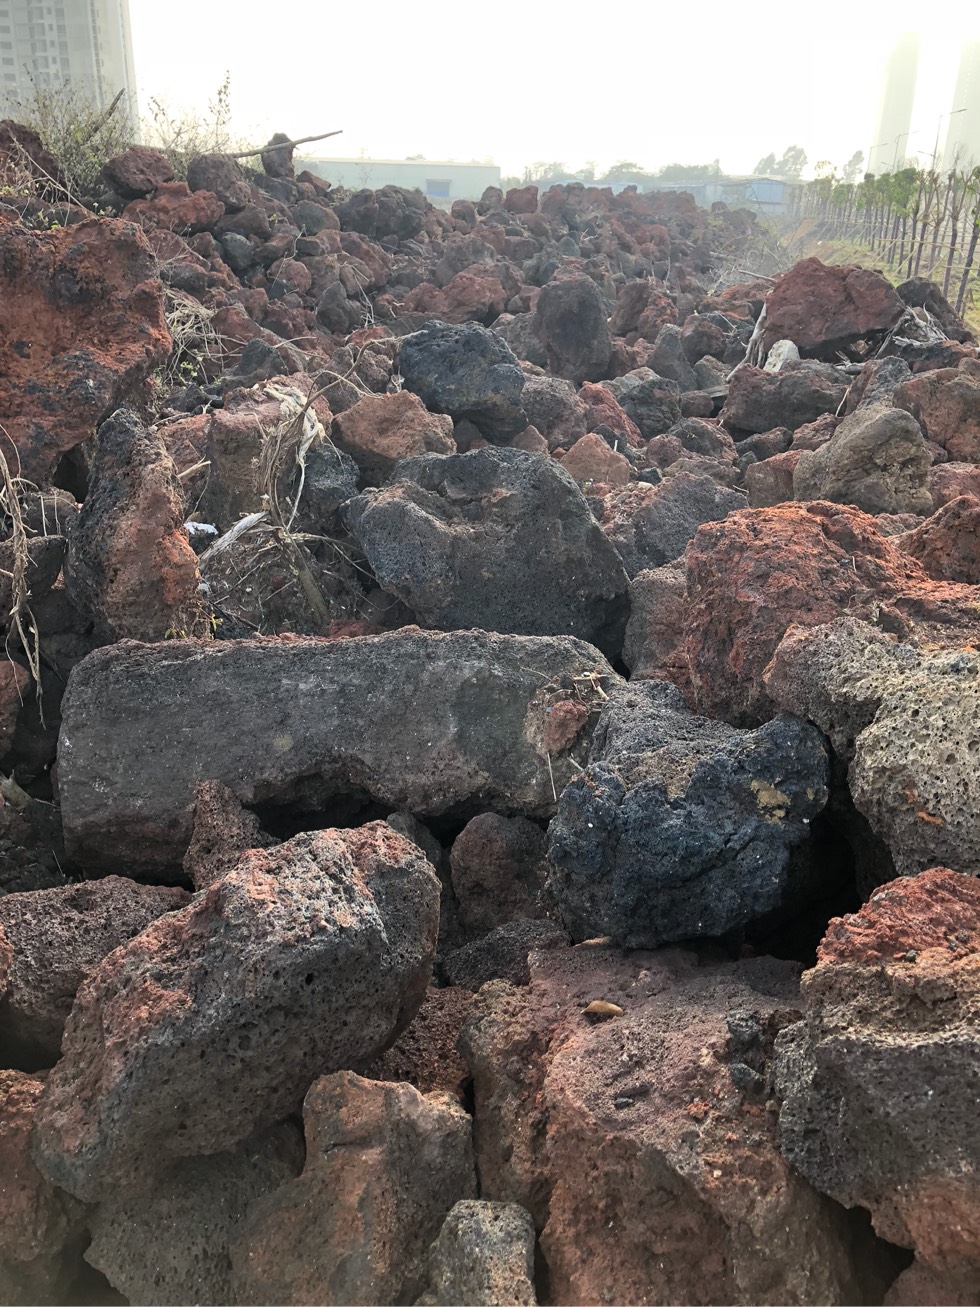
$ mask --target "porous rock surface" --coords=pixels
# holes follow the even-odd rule
[[[536,1222],[551,1302],[722,1302],[845,1303],[871,1300],[893,1276],[881,1271],[868,1241],[837,1206],[816,1193],[780,1154],[766,1087],[773,1038],[799,1012],[795,966],[770,959],[699,963],[694,955],[676,950],[624,953],[598,941],[580,947],[533,955],[531,985],[521,990],[501,981],[483,987],[463,1032],[462,1048],[474,1074],[476,1156],[482,1198],[525,1206]],[[596,1001],[622,1010],[604,1020],[586,1011]]]
[[[832,921],[818,952],[817,966],[802,977],[803,1020],[784,1029],[776,1040],[775,1083],[781,1102],[779,1125],[781,1148],[792,1166],[818,1189],[845,1205],[867,1207],[877,1232],[889,1242],[914,1249],[918,1264],[931,1275],[935,1302],[957,1302],[980,1282],[980,1231],[975,1160],[980,1143],[973,1099],[977,1083],[980,974],[980,881],[940,866],[880,888],[858,913]]]
[[[302,1174],[254,1204],[232,1247],[232,1280],[236,1301],[271,1303],[382,1304],[413,1302],[425,1286],[429,1247],[456,1201],[476,1197],[470,1117],[452,1097],[438,1093],[424,1096],[409,1085],[371,1081],[346,1070],[318,1079],[307,1093],[303,1108],[306,1137],[306,1162]]]
[[[472,627],[526,635],[571,635],[592,642],[614,657],[626,615],[627,578],[618,555],[596,524],[574,479],[551,461],[522,451],[485,448],[450,457],[426,457],[401,461],[391,481],[381,490],[359,496],[348,504],[345,517],[382,587],[402,600],[425,625],[450,630]]]
[[[116,646],[98,651],[78,667],[66,697],[61,745],[60,786],[66,840],[77,858],[142,874],[179,864],[191,839],[195,789],[201,779],[225,782],[245,803],[292,800],[301,781],[322,798],[360,788],[390,806],[421,814],[489,808],[550,817],[558,792],[575,769],[573,761],[588,735],[589,715],[603,682],[617,679],[596,649],[575,639],[503,636],[481,632],[429,633],[411,627],[389,634],[336,641],[272,639],[226,643],[171,642],[164,646]],[[175,722],[173,704],[182,704],[181,726]],[[133,732],[139,730],[140,749],[133,750]],[[246,735],[239,728],[244,714],[250,725]]]
[[[537,1299],[534,1284],[535,1231],[531,1215],[517,1204],[464,1199],[456,1203],[447,1216],[430,1253],[430,1288],[418,1301],[421,1307],[437,1307],[441,1305],[498,1305],[502,1307],[536,1307]]]
[[[588,767],[565,787],[549,831],[549,892],[574,940],[610,935],[625,947],[651,947],[674,941],[723,934],[776,907],[786,889],[790,846],[807,839],[809,824],[827,801],[828,763],[819,733],[806,723],[785,715],[750,733],[691,714],[675,686],[651,680],[613,691],[602,712],[590,749]]]
[[[381,822],[360,828],[300,835],[271,851],[255,850],[182,910],[163,917],[103,961],[81,985],[65,1034],[62,1057],[48,1080],[36,1127],[35,1156],[44,1174],[76,1196],[96,1200],[118,1186],[132,1188],[150,1159],[235,1150],[251,1135],[295,1111],[316,1075],[372,1060],[408,1025],[422,1001],[431,970],[438,924],[438,880],[418,847]]]
[[[429,411],[472,421],[489,441],[500,444],[522,431],[528,422],[520,401],[524,378],[517,359],[505,342],[476,323],[454,325],[433,321],[405,340],[400,351],[399,364],[405,388],[417,394]]]

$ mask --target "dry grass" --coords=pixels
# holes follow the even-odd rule
[[[11,608],[5,619],[8,623],[5,647],[6,656],[10,659],[10,643],[12,635],[16,635],[34,681],[41,725],[44,726],[41,677],[41,650],[39,630],[29,603],[30,592],[27,582],[27,572],[30,562],[27,532],[24,523],[20,497],[25,489],[36,489],[33,485],[12,474],[5,452],[0,447],[0,508],[10,521],[9,538],[12,547],[13,565],[8,575],[11,585]],[[9,442],[9,437],[2,426],[0,435]]]

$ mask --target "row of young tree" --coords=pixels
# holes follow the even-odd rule
[[[848,182],[830,174],[797,188],[794,209],[798,217],[816,219],[826,224],[826,239],[857,242],[873,252],[881,261],[906,278],[924,274],[939,282],[948,298],[955,296],[955,309],[961,313],[967,301],[980,237],[980,167],[954,167],[945,172],[908,167],[878,176],[866,174],[862,182]]]

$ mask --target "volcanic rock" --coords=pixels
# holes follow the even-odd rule
[[[595,282],[589,276],[575,276],[551,281],[543,286],[536,302],[533,317],[533,331],[545,347],[550,372],[580,385],[586,381],[599,381],[608,375],[612,341],[607,321],[607,307]]]
[[[36,1128],[35,1152],[40,1169],[63,1188],[88,1200],[99,1199],[117,1186],[136,1188],[148,1160],[234,1150],[253,1134],[296,1110],[315,1075],[371,1061],[408,1025],[422,1002],[431,967],[438,924],[438,880],[419,848],[382,822],[351,830],[324,830],[298,836],[273,850],[254,850],[182,910],[167,914],[105,959],[81,985],[65,1034],[62,1059],[49,1077]]]
[[[529,423],[521,403],[524,378],[517,359],[502,339],[475,323],[454,325],[433,321],[404,340],[399,357],[399,366],[406,389],[418,395],[427,409],[434,413],[447,413],[456,420],[465,418],[475,423],[488,441],[502,443],[523,430]]]
[[[645,367],[637,369],[606,383],[606,387],[637,426],[644,440],[649,440],[668,431],[681,420],[679,400],[679,388],[676,383],[661,377],[650,369]]]
[[[251,188],[239,164],[226,154],[198,155],[189,161],[187,168],[187,184],[192,192],[204,191],[214,194],[228,213],[237,212],[250,203],[252,196]]]
[[[381,1083],[344,1071],[316,1080],[303,1105],[307,1152],[303,1173],[253,1205],[232,1249],[234,1301],[271,1303],[382,1304],[414,1302],[426,1284],[429,1249],[449,1212],[460,1199],[475,1197],[476,1188],[469,1116],[450,1096],[436,1093],[425,1097],[408,1084]]]
[[[449,416],[430,414],[417,396],[404,390],[390,395],[368,395],[336,418],[333,425],[333,436],[338,445],[356,460],[368,485],[381,485],[399,460],[428,453],[451,454],[457,451],[452,435],[453,423]]]
[[[497,1305],[504,1307],[536,1307],[537,1301],[534,1285],[535,1230],[530,1214],[519,1205],[464,1199],[455,1204],[448,1215],[430,1253],[430,1288],[417,1302],[430,1307],[475,1304]]]
[[[851,504],[870,514],[907,512],[927,514],[932,510],[932,499],[926,484],[932,457],[917,421],[903,410],[878,404],[863,408],[843,420],[829,441],[816,450],[803,452],[793,474],[794,496],[797,500],[822,500]]]
[[[898,322],[906,308],[898,294],[880,273],[848,265],[825,265],[814,257],[800,262],[780,277],[766,299],[763,345],[767,351],[778,340],[787,338],[793,341],[804,356],[835,360],[838,354],[861,341],[871,341],[881,337]]]
[[[92,435],[97,425],[142,386],[151,373],[166,361],[172,341],[164,317],[162,287],[154,269],[154,258],[144,237],[129,224],[108,219],[87,219],[62,230],[32,231],[0,213],[0,297],[5,309],[0,341],[0,406],[7,435],[16,448],[22,477],[39,482],[52,472],[62,454]]]
[[[103,165],[102,174],[111,189],[124,199],[134,199],[149,196],[162,184],[174,180],[174,171],[170,160],[159,151],[139,146],[133,146],[111,158]]]
[[[58,780],[67,842],[76,858],[137,875],[154,874],[180,863],[191,838],[196,785],[207,778],[223,781],[246,803],[288,803],[302,797],[305,806],[322,812],[330,796],[366,791],[380,801],[421,815],[496,809],[550,817],[555,795],[570,778],[588,737],[587,710],[617,678],[595,648],[573,639],[520,638],[474,632],[432,633],[410,628],[389,634],[330,642],[298,638],[115,647],[97,651],[75,670],[65,701]],[[173,705],[182,705],[179,731]]]
[[[941,446],[955,462],[980,463],[980,362],[968,361],[957,368],[946,368],[922,373],[901,384],[894,392],[894,405],[908,411],[917,419],[929,440]]]
[[[847,390],[846,381],[830,365],[812,362],[788,364],[775,373],[748,366],[738,368],[731,376],[726,399],[719,417],[729,429],[742,432],[765,432],[777,427],[785,427],[792,431],[819,418],[823,414],[836,412]]]
[[[973,1161],[980,1143],[977,1118],[963,1088],[974,1083],[980,1047],[976,1020],[980,939],[980,885],[976,879],[942,867],[883,886],[857,914],[833,920],[818,952],[817,966],[802,977],[803,1021],[782,1030],[776,1041],[775,1084],[782,1102],[779,1121],[781,1148],[792,1165],[814,1185],[845,1206],[869,1208],[876,1231],[891,1243],[914,1249],[918,1262],[943,1285],[932,1301],[949,1302],[976,1287],[980,1273],[980,1234],[976,1218],[980,1197]]]
[[[454,841],[450,855],[452,885],[458,904],[460,920],[468,939],[477,939],[504,922],[540,915],[536,910],[545,872],[545,836],[541,828],[524,817],[504,817],[495,813],[483,813],[473,818]]]
[[[980,585],[980,498],[971,494],[950,500],[919,526],[901,536],[896,542],[902,550],[919,561],[929,576],[936,580]]]
[[[529,635],[570,634],[594,642],[611,658],[618,654],[626,613],[627,579],[617,555],[594,520],[582,494],[569,475],[549,460],[520,451],[488,447],[449,457],[430,456],[402,461],[387,486],[352,499],[344,511],[349,529],[359,543],[382,587],[402,600],[425,624],[448,630],[474,627]]]
[[[745,494],[721,486],[710,477],[679,473],[656,485],[641,481],[621,491],[613,491],[605,496],[601,527],[616,548],[631,579],[635,578],[639,572],[660,566],[681,556],[700,524],[723,519],[728,513],[745,507]]]
[[[616,451],[598,434],[592,433],[581,437],[561,459],[562,469],[578,483],[597,482],[616,487],[625,487],[630,481],[632,466],[627,458]]]

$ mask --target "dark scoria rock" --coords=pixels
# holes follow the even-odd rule
[[[389,485],[350,501],[346,519],[382,587],[405,602],[425,624],[445,629],[478,628],[531,635],[574,635],[593,642],[610,657],[618,656],[627,613],[627,577],[617,554],[593,518],[586,501],[570,475],[547,459],[521,451],[487,447],[452,457],[428,456],[401,461]]]
[[[449,414],[456,420],[467,419],[475,424],[488,441],[504,443],[527,427],[527,419],[521,405],[524,375],[514,354],[500,337],[475,323],[453,325],[433,320],[403,341],[399,365],[406,389],[416,393],[431,412]]]
[[[807,838],[809,822],[827,802],[828,756],[820,735],[812,726],[785,715],[754,731],[743,731],[691,714],[674,685],[644,681],[613,691],[595,730],[588,767],[565,788],[549,831],[550,891],[574,940],[610,935],[625,947],[654,947],[672,941],[723,934],[778,906],[787,887],[790,847]]]
[[[588,275],[551,281],[542,288],[536,302],[532,330],[545,347],[550,371],[579,385],[586,381],[597,382],[608,375],[612,342],[607,320],[607,307],[594,281]]]
[[[618,681],[597,649],[574,639],[490,635],[481,631],[440,634],[408,628],[390,634],[333,641],[294,638],[208,643],[190,641],[154,646],[123,645],[97,651],[75,669],[65,700],[59,764],[60,793],[67,841],[77,859],[143,876],[178,866],[191,840],[195,789],[200,780],[222,780],[244,803],[295,802],[320,811],[331,796],[365,791],[383,803],[423,814],[495,809],[550,817],[555,794],[569,779],[587,738],[588,706],[599,697],[589,677],[597,672],[596,685]]]
[[[272,850],[253,850],[179,912],[168,913],[106,958],[81,985],[65,1033],[62,1058],[48,1079],[36,1124],[35,1153],[38,1166],[51,1181],[88,1202],[119,1186],[132,1188],[163,1160],[236,1149],[254,1134],[296,1111],[315,1076],[372,1061],[408,1026],[424,998],[435,948],[439,911],[439,881],[419,848],[381,821],[353,830],[326,830],[300,835]]]

